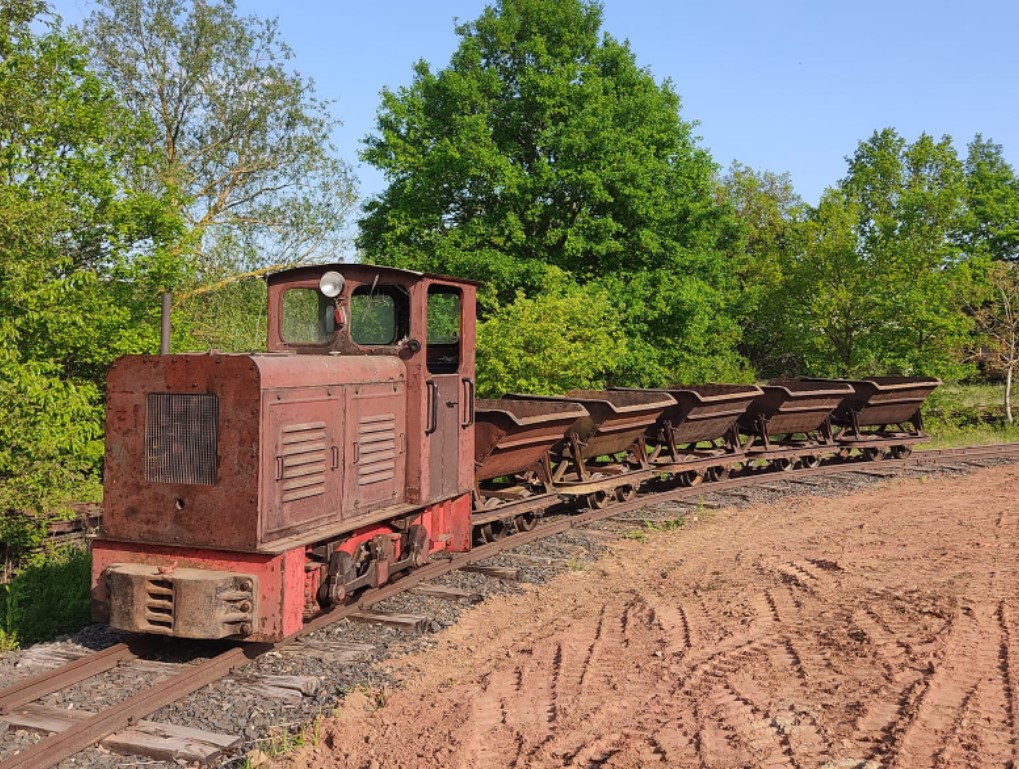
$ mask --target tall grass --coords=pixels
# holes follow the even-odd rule
[[[921,448],[947,448],[961,446],[1006,443],[1019,441],[1019,424],[1009,425],[1005,417],[1002,386],[987,384],[947,384],[940,387],[934,392],[924,408],[925,428],[932,439]]]
[[[0,585],[0,652],[78,630],[89,622],[89,603],[91,555],[80,548],[66,547],[37,558],[19,568],[8,584]]]

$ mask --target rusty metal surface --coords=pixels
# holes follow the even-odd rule
[[[667,408],[658,420],[661,426],[666,420],[670,423],[675,442],[679,444],[691,444],[725,438],[745,411],[754,398],[762,394],[762,390],[754,385],[724,384],[713,383],[695,386],[673,385],[667,388],[634,390],[640,392],[667,392],[675,399],[676,405]]]
[[[113,363],[107,382],[106,440],[103,535],[107,537],[137,542],[254,549],[257,545],[257,480],[259,473],[260,388],[257,362],[249,356],[196,355],[130,356]],[[215,485],[195,485],[146,481],[146,464],[154,461],[145,439],[150,419],[146,408],[151,393],[171,393],[213,395],[219,400],[220,428],[217,439],[218,481]],[[171,454],[186,451],[189,444],[168,442],[163,449]]]
[[[232,623],[236,633],[251,641],[277,640],[301,628],[304,607],[303,590],[306,557],[303,545],[279,554],[242,553],[149,545],[142,548],[136,544],[99,539],[93,543],[92,596],[93,618],[124,630],[165,633],[165,625],[143,621],[149,597],[146,575],[162,570],[166,584],[152,598],[164,601],[167,590],[174,594],[180,586],[184,603],[170,610],[169,620],[194,637],[223,637],[220,624],[207,614],[229,603],[239,604],[245,601],[229,594],[209,608],[204,602],[215,597],[217,584],[231,582],[226,577],[252,580],[253,586],[244,592],[254,592],[251,610],[253,627],[247,632],[237,623]],[[190,584],[173,576],[178,572],[185,577],[193,572],[213,575],[211,584],[199,579]],[[139,620],[136,610],[143,613]],[[157,619],[165,623],[166,616]],[[176,595],[169,600],[176,602]]]
[[[580,403],[589,414],[578,419],[570,429],[577,437],[582,445],[582,456],[577,460],[586,461],[604,455],[611,455],[629,451],[637,442],[646,430],[654,424],[665,409],[675,404],[675,400],[667,393],[658,392],[577,390],[569,392],[566,396],[543,396],[523,394],[511,394],[503,397],[508,399],[558,403]]]
[[[338,353],[345,357],[389,357],[402,361],[406,367],[407,404],[405,410],[407,436],[405,501],[412,504],[426,504],[469,492],[473,484],[473,409],[475,366],[475,332],[476,282],[370,265],[337,263],[283,271],[268,277],[268,349],[273,352],[293,352],[305,357],[324,357],[329,353]],[[284,296],[289,289],[318,289],[319,279],[327,270],[341,273],[346,284],[331,308],[325,303],[326,317],[333,329],[323,331],[320,344],[287,343],[284,334]],[[456,342],[444,341],[439,351],[445,355],[458,345],[459,359],[455,373],[457,386],[428,371],[428,357],[434,353],[428,342],[428,291],[434,289],[459,295],[462,325]],[[356,344],[350,333],[350,320],[355,297],[387,297],[397,306],[396,337],[386,344]],[[440,424],[433,424],[432,405],[438,409],[434,417]],[[443,390],[433,398],[434,388]],[[433,448],[440,456],[432,459]]]
[[[832,415],[833,422],[841,426],[858,428],[909,423],[913,421],[923,403],[941,383],[940,379],[919,377],[887,376],[859,380],[839,379],[832,380],[814,379],[804,380],[814,382],[832,382],[851,385],[853,392],[845,398]]]
[[[589,414],[581,404],[570,402],[533,401],[505,399],[492,400],[479,400],[476,406],[475,449],[476,479],[482,481],[502,476],[513,475],[535,469],[545,453],[562,440],[566,432],[577,420]]]
[[[294,532],[345,521],[402,500],[406,435],[405,365],[397,358],[373,357],[243,355],[182,355],[174,356],[132,356],[116,362],[108,379],[107,440],[103,537],[143,543],[251,551]],[[185,404],[196,397],[216,399],[219,426],[213,441],[204,430],[202,419],[183,425],[152,416],[149,411],[153,395],[179,394]],[[392,477],[359,473],[372,457],[371,452],[359,453],[367,419],[389,419],[398,449],[392,457]],[[196,470],[195,459],[176,459],[176,454],[191,454],[196,444],[215,451],[215,466],[211,484],[205,465]],[[153,472],[145,468],[181,465],[192,469],[189,473]],[[165,430],[157,441],[152,434]]]
[[[750,434],[761,432],[762,419],[767,436],[814,433],[822,428],[845,397],[852,394],[852,387],[845,383],[823,383],[798,380],[777,380],[761,387],[762,394],[755,397],[739,421],[740,430]]]
[[[119,629],[193,639],[219,639],[235,636],[249,636],[258,625],[258,576],[240,571],[215,571],[207,569],[157,567],[139,564],[116,564],[106,569],[105,576],[110,586],[110,624]]]
[[[429,497],[433,499],[453,497],[462,491],[459,487],[459,475],[462,423],[461,384],[459,374],[446,375],[431,375],[430,382],[428,410],[429,428],[427,449],[429,470]]]

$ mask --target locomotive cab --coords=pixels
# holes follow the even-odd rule
[[[337,264],[280,271],[268,277],[268,352],[250,355],[196,354],[126,357],[112,366],[108,381],[104,524],[93,556],[93,614],[122,629],[198,638],[240,637],[251,640],[278,640],[298,631],[304,618],[346,598],[354,589],[384,583],[392,572],[423,562],[432,552],[466,550],[470,544],[473,465],[475,286],[472,282],[374,266]]]
[[[473,435],[475,378],[475,282],[361,264],[303,268],[277,273],[268,278],[268,352],[273,353],[393,356],[405,364],[407,380],[407,431],[411,438],[407,460],[407,502],[418,503],[469,493],[473,483]]]

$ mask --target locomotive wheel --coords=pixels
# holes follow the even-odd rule
[[[637,487],[633,485],[626,485],[615,488],[615,497],[620,502],[629,502],[636,498],[637,494]]]
[[[707,479],[714,482],[725,480],[729,478],[730,474],[730,468],[727,466],[723,466],[719,465],[708,468],[706,475]]]
[[[586,501],[589,508],[596,510],[604,509],[611,503],[611,497],[608,491],[601,490],[590,493],[586,496]]]
[[[878,461],[884,459],[887,455],[885,449],[880,447],[868,447],[861,450],[864,458],[869,461]]]
[[[908,457],[912,454],[912,447],[907,445],[901,445],[897,446],[892,446],[891,451],[892,457],[896,459],[904,459]]]
[[[821,463],[820,457],[816,455],[805,455],[800,458],[800,462],[803,468],[813,469],[819,467]]]
[[[792,471],[795,465],[795,460],[788,457],[782,457],[784,458],[775,459],[770,462],[771,467],[780,472],[788,472]]]
[[[524,532],[533,530],[537,523],[537,515],[532,512],[517,515],[514,519],[514,524],[517,531]]]
[[[342,604],[347,597],[346,584],[355,577],[355,567],[353,559],[348,553],[337,550],[331,555],[328,567],[328,577],[319,589],[318,599],[320,604],[324,606]]]
[[[424,526],[416,524],[409,527],[407,540],[409,547],[414,557],[414,565],[419,567],[427,564],[430,548],[430,542],[427,531]]]

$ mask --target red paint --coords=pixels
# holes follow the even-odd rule
[[[98,539],[93,544],[92,558],[93,562],[92,597],[96,619],[103,620],[102,612],[109,600],[102,574],[107,567],[116,563],[143,564],[158,567],[196,568],[252,575],[258,579],[258,624],[256,630],[247,640],[258,641],[278,641],[298,631],[303,623],[304,546],[275,555],[153,546],[141,548],[137,544]]]

